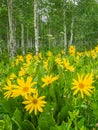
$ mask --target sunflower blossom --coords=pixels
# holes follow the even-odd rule
[[[61,64],[63,64],[62,60],[60,60],[62,59],[57,57],[55,60],[55,61],[62,69],[63,65]]]
[[[32,93],[35,93],[36,89],[35,88],[31,88],[36,84],[38,84],[36,82],[32,82],[32,77],[30,76],[26,78],[28,79],[25,81],[22,77],[19,79],[17,79],[17,84],[18,84],[13,91],[13,95],[11,96],[15,97],[20,96],[20,95],[24,97],[24,98],[28,98],[26,97]]]
[[[45,83],[41,86],[44,87],[50,84],[59,78],[59,75],[58,75],[54,77],[51,76],[53,75],[48,75],[43,78],[40,79]]]
[[[72,46],[69,47],[69,51],[70,55],[74,56],[73,55],[75,54],[76,50],[75,46],[70,45]]]
[[[26,73],[24,69],[24,68],[21,67],[21,70],[20,70],[18,75],[20,76],[24,76]]]
[[[25,57],[27,62],[31,61],[33,58],[33,57],[31,53],[28,53]]]
[[[17,76],[13,73],[12,73],[9,78],[11,80],[15,79]]]
[[[63,57],[63,61],[64,69],[65,67],[67,71],[68,70],[72,72],[74,72],[74,67],[70,65],[69,60],[64,58]]]
[[[26,111],[29,111],[29,113],[33,113],[31,112],[34,111],[34,114],[37,115],[37,111],[42,112],[43,112],[42,106],[43,107],[44,107],[46,103],[43,99],[46,97],[44,96],[38,97],[38,92],[37,92],[32,96],[34,97],[30,96],[24,101],[21,103],[25,104],[25,107]]]
[[[14,84],[13,86],[11,82],[8,78],[7,83],[7,85],[2,89],[5,90],[4,94],[4,98],[8,98],[7,99],[11,97],[12,97],[13,90],[15,86]]]
[[[94,81],[93,80],[92,73],[90,74],[88,74],[84,76],[85,75],[81,75],[81,76],[78,74],[77,73],[78,79],[79,80],[73,79],[73,83],[71,83],[75,86],[72,87],[72,91],[73,89],[74,91],[73,95],[74,94],[75,96],[78,92],[79,90],[83,99],[84,98],[84,94],[88,96],[90,96],[93,88],[94,88],[92,85],[92,84]],[[74,90],[74,89],[75,89],[76,90]]]

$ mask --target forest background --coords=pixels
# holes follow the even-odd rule
[[[0,0],[0,52],[1,56],[5,57],[6,53],[9,56],[14,57],[17,53],[19,54],[23,54],[23,55],[29,51],[30,51],[37,54],[39,51],[48,50],[54,50],[54,48],[58,48],[55,51],[59,50],[64,48],[66,50],[71,44],[75,45],[78,49],[82,51],[86,49],[92,49],[98,42],[98,1],[96,0],[44,0]]]

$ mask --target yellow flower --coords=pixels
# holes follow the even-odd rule
[[[15,97],[20,96],[20,95],[24,97],[24,98],[28,98],[26,97],[32,93],[36,93],[34,92],[37,90],[31,87],[38,83],[34,82],[32,82],[32,77],[30,76],[28,77],[27,78],[26,83],[22,77],[19,79],[17,79],[17,81],[18,87],[17,85],[13,91],[13,92],[12,96]]]
[[[44,61],[43,62],[43,68],[45,68],[48,72],[48,60]]]
[[[26,61],[23,65],[23,69],[24,67],[25,72],[27,72],[31,64],[31,61],[27,60],[29,61]]]
[[[42,53],[39,53],[38,55],[41,60],[42,58]]]
[[[85,54],[88,58],[90,55],[90,51],[85,51]]]
[[[27,63],[28,62],[32,60],[32,58],[33,58],[31,53],[30,53],[25,56],[26,58]]]
[[[63,64],[67,71],[68,70],[72,72],[74,72],[74,67],[72,66],[70,66],[69,60],[64,58],[63,59]]]
[[[13,73],[12,73],[9,78],[11,80],[15,79],[16,77],[17,76]]]
[[[47,56],[50,56],[48,57],[52,56],[52,52],[50,51],[48,51],[47,54]]]
[[[83,54],[82,52],[77,52],[77,56],[81,57]]]
[[[78,80],[74,79],[73,78],[73,83],[71,84],[75,85],[71,88],[74,89],[75,89],[73,94],[76,95],[78,92],[79,90],[83,99],[84,98],[84,94],[88,96],[92,95],[89,93],[91,93],[93,88],[94,88],[92,85],[92,84],[94,81],[93,80],[92,73],[90,74],[85,75],[87,76],[81,75],[81,77],[78,73]]]
[[[98,44],[95,48],[96,53],[98,53]]]
[[[18,75],[20,76],[24,76],[25,75],[25,71],[24,68],[21,67],[21,70],[20,70]]]
[[[70,66],[69,61],[68,59],[63,58],[63,63],[65,68],[68,70],[69,66]]]
[[[45,83],[41,86],[44,87],[50,84],[59,78],[59,75],[58,75],[54,77],[51,76],[53,75],[48,75],[43,78],[40,79]]]
[[[44,96],[38,97],[38,92],[37,92],[32,96],[34,97],[30,96],[24,101],[21,103],[25,104],[25,107],[26,111],[29,111],[29,113],[33,113],[31,112],[34,111],[34,114],[37,115],[37,111],[42,112],[43,112],[42,106],[43,107],[44,107],[46,103],[43,99],[46,97]]]
[[[97,56],[97,54],[95,50],[92,50],[91,53],[92,58],[95,59]]]
[[[22,55],[18,55],[17,58],[19,61],[23,62],[24,60],[23,56]]]
[[[11,97],[13,92],[13,88],[16,86],[14,84],[13,86],[11,82],[8,78],[7,83],[7,84],[3,89],[7,92],[4,92],[4,98],[8,98],[7,99]]]
[[[17,55],[16,58],[15,65],[20,65],[18,64],[22,62],[23,64],[24,60],[24,57],[21,55]]]
[[[77,55],[75,59],[75,62],[78,63],[79,63],[80,56]]]
[[[65,53],[65,51],[63,50],[61,50],[61,54],[64,55]]]
[[[70,55],[74,55],[76,50],[75,48],[76,47],[71,45],[69,48],[69,51]]]
[[[64,63],[60,60],[62,59],[57,57],[55,60],[55,61],[62,69],[63,65],[62,64]]]
[[[16,67],[19,63],[19,60],[17,58],[15,63]]]
[[[34,55],[33,57],[36,63],[40,60],[39,59],[38,55]]]
[[[75,70],[73,66],[69,66],[68,70],[72,72],[74,72],[74,70]]]

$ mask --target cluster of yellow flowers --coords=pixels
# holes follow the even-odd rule
[[[22,103],[26,105],[25,108],[30,114],[34,109],[35,116],[37,113],[37,109],[40,113],[41,112],[44,110],[40,107],[44,107],[46,103],[46,102],[42,100],[46,97],[44,96],[38,97],[38,93],[37,89],[33,88],[33,87],[36,83],[37,82],[32,82],[32,77],[30,76],[28,76],[26,82],[21,76],[20,80],[18,77],[17,82],[17,86],[15,83],[15,85],[11,83],[11,82],[8,78],[7,83],[7,84],[4,88],[4,90],[6,90],[5,94],[4,92],[4,97],[8,99],[8,98],[12,97],[15,98],[19,96],[21,96],[25,99],[24,100]]]
[[[23,98],[23,102],[21,103],[25,105],[26,112],[27,111],[29,111],[30,114],[33,110],[35,115],[37,114],[37,111],[42,112],[43,112],[42,106],[43,107],[45,106],[47,102],[44,100],[45,96],[41,95],[40,97],[39,94],[39,89],[38,85],[40,81],[40,89],[44,89],[47,86],[51,86],[51,84],[58,82],[59,82],[60,74],[59,70],[61,69],[62,71],[60,72],[66,73],[66,71],[70,72],[71,74],[75,75],[75,73],[79,73],[77,75],[78,79],[74,78],[69,80],[72,81],[72,85],[71,90],[74,90],[73,94],[76,95],[79,90],[82,97],[83,98],[84,98],[84,94],[88,96],[90,96],[92,91],[94,87],[92,85],[94,81],[93,78],[93,73],[91,72],[88,74],[82,74],[77,71],[76,68],[77,65],[81,59],[82,55],[84,58],[84,56],[94,58],[92,59],[98,58],[98,46],[94,47],[96,48],[90,51],[81,52],[76,52],[75,46],[70,46],[69,49],[70,56],[67,56],[64,51],[60,51],[62,52],[55,56],[54,56],[52,52],[49,51],[44,58],[40,52],[37,56],[35,54],[34,56],[31,54],[30,53],[25,56],[17,56],[15,61],[11,62],[11,67],[13,70],[13,71],[9,76],[7,79],[7,82],[4,88],[3,87],[4,93],[4,98],[8,98],[6,99],[12,98],[16,98],[20,96],[24,97]],[[53,70],[54,66],[56,66],[57,70],[55,73],[54,68]],[[75,56],[74,58],[72,57]],[[65,82],[67,81],[62,81]]]
[[[38,66],[39,59],[42,59],[41,53],[37,56],[32,56],[32,54],[27,54],[25,57],[25,58],[22,56],[17,56],[17,57],[14,63],[12,62],[11,64],[14,69],[17,65],[19,70],[19,71],[17,75],[15,73],[11,73],[4,88],[2,89],[5,90],[4,94],[4,98],[8,98],[7,99],[11,98],[15,98],[21,96],[23,97],[24,101],[21,103],[25,104],[25,108],[27,112],[28,110],[30,114],[33,110],[35,115],[37,114],[37,109],[40,113],[41,112],[43,111],[42,107],[44,107],[46,103],[46,101],[44,101],[45,96],[42,96],[38,97],[38,89],[36,88],[37,84],[37,82],[35,81],[33,81],[33,77],[36,72],[37,64]],[[41,79],[43,83],[42,88],[46,86],[51,84],[53,82],[59,78],[59,75],[55,76],[52,76],[52,74],[50,75],[46,75],[42,78]],[[34,65],[35,66],[32,66],[31,65],[33,61]],[[29,72],[30,66],[32,70],[32,73],[30,70]],[[49,55],[50,57],[50,54]],[[19,67],[20,65],[20,68]]]

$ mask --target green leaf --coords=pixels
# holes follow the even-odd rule
[[[50,127],[50,130],[68,130],[72,130],[70,126],[70,129],[68,128],[68,124],[62,123],[64,124],[62,124],[59,126],[56,125],[55,127]]]
[[[22,130],[36,130],[36,129],[32,123],[33,122],[31,122],[28,120],[24,120],[22,123]]]
[[[94,94],[95,101],[96,100],[98,100],[98,90],[96,90]]]
[[[96,120],[98,120],[98,107],[97,109],[93,111],[94,115]]]
[[[38,120],[38,124],[41,130],[49,130],[50,128],[50,126],[54,126],[55,125],[55,121],[53,119],[52,115],[48,112],[46,113],[41,113]]]
[[[65,106],[63,107],[62,108],[58,115],[58,123],[62,122],[64,119],[64,117],[65,119],[68,114],[67,112],[69,111],[66,109],[69,109]]]
[[[12,116],[15,110],[15,101],[12,99],[7,99],[9,100],[3,99],[2,99],[1,103],[2,101],[2,106],[5,112],[6,113],[7,113],[11,116]]]
[[[4,130],[12,130],[12,124],[11,119],[7,114],[5,121],[5,125]]]
[[[17,108],[16,109],[12,118],[12,119],[17,126],[21,129],[22,119],[22,115],[21,111]]]
[[[4,130],[4,126],[5,124],[4,120],[0,120],[0,130]]]
[[[78,123],[79,130],[80,129],[80,127],[81,129],[84,124],[84,118],[82,118]]]
[[[86,127],[83,126],[79,129],[82,130],[86,130]]]

